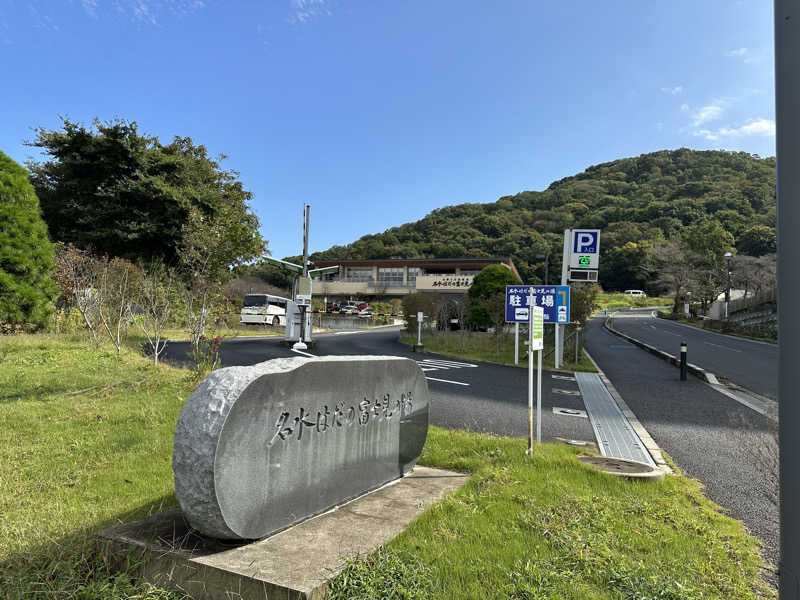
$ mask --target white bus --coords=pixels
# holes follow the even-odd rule
[[[245,324],[271,325],[277,326],[286,324],[286,309],[288,300],[285,298],[264,294],[247,294],[244,298],[243,306],[240,315],[240,323]]]

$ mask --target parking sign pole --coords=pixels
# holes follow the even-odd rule
[[[529,443],[528,454],[533,456],[533,315],[534,301],[533,287],[529,287],[528,316],[529,325],[528,348],[528,392],[529,414],[529,432],[528,439]]]
[[[519,323],[515,321],[515,336],[514,365],[518,364],[519,360]]]
[[[571,261],[572,250],[571,246],[572,234],[572,229],[564,230],[563,250],[562,257],[562,266],[561,285],[564,286],[568,285],[569,273],[568,266]],[[557,322],[555,326],[555,335],[554,364],[555,368],[559,368],[563,361],[563,335],[562,325]]]
[[[537,399],[536,432],[537,442],[541,444],[541,425],[542,403],[542,360],[543,348],[537,351],[538,356],[537,379],[537,388],[536,395]]]

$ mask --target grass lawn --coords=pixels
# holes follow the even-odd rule
[[[431,429],[421,463],[474,473],[467,487],[419,517],[406,532],[366,560],[355,561],[334,583],[333,598],[474,598],[743,599],[775,596],[760,580],[757,543],[738,522],[720,514],[694,481],[672,475],[661,485],[621,481],[589,470],[574,459],[576,449],[543,444],[532,461],[524,456],[525,441]],[[78,339],[43,335],[0,338],[0,570],[0,597],[4,600],[58,598],[79,600],[176,600],[182,597],[138,581],[131,573],[114,574],[106,568],[92,534],[104,526],[141,517],[175,504],[171,467],[172,435],[178,412],[196,384],[189,372],[163,365],[155,374],[148,359],[126,350],[120,360],[112,348],[93,349]]]
[[[625,308],[640,308],[656,306],[672,306],[673,302],[673,298],[667,297],[641,297],[631,296],[620,293],[603,293],[597,294],[596,301],[600,311],[605,310],[610,311]]]
[[[510,365],[514,365],[514,334],[506,333],[502,336],[498,353],[494,334],[487,332],[455,331],[423,331],[422,342],[426,351],[460,359],[484,361]],[[574,346],[569,342],[565,345],[564,356],[566,363],[562,366],[562,370],[596,372],[596,367],[581,350],[578,363],[574,363]],[[554,347],[554,327],[546,326],[544,330],[544,354],[542,362],[543,368],[554,370],[554,354],[547,355]],[[521,331],[519,343],[519,366],[527,368],[526,348],[527,334]],[[410,346],[416,344],[417,337],[403,332],[398,340]],[[534,366],[537,358],[534,354]]]

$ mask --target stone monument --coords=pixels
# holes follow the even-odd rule
[[[350,356],[276,359],[248,367],[232,367],[216,370],[203,381],[186,403],[176,425],[173,464],[176,495],[187,522],[202,534],[220,539],[246,540],[263,538],[360,496],[410,472],[419,457],[427,435],[429,394],[424,374],[414,361],[398,357]]]

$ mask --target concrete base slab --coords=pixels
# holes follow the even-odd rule
[[[138,521],[117,526],[100,532],[100,536],[107,540],[107,554],[112,563],[120,566],[139,565],[141,577],[160,587],[180,590],[196,600],[239,599],[319,600],[325,597],[327,582],[341,571],[344,559],[357,554],[363,555],[388,542],[407,527],[410,522],[442,497],[462,487],[468,479],[468,475],[443,470],[417,466],[411,474],[337,508],[259,541],[240,543],[228,543],[200,536],[191,529],[178,508]]]

